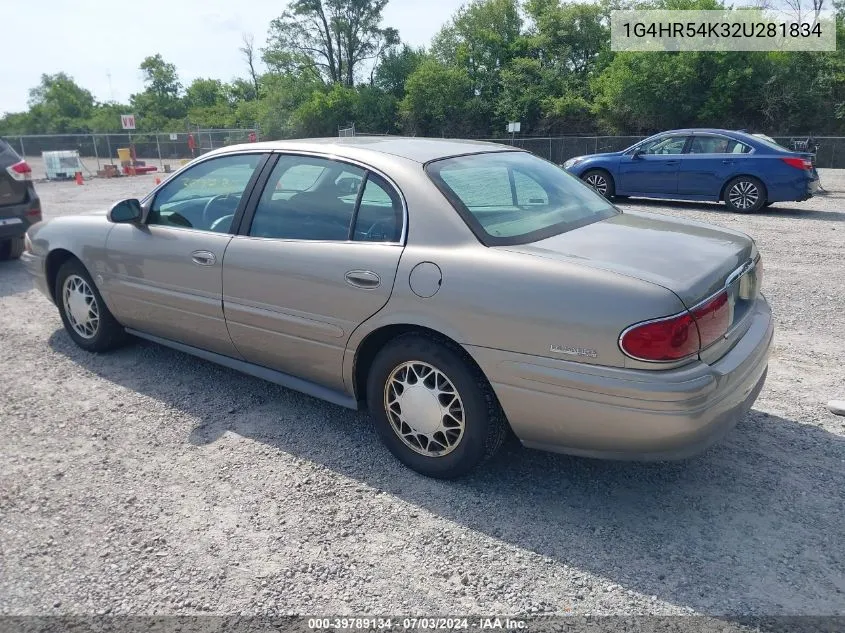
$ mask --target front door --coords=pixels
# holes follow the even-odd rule
[[[639,146],[636,152],[631,152],[622,156],[619,166],[619,183],[616,190],[628,193],[646,193],[670,196],[677,193],[680,159],[687,140],[687,136],[666,136],[648,142]]]
[[[152,198],[145,224],[116,224],[109,234],[106,245],[103,288],[108,297],[110,309],[122,324],[158,336],[234,357],[238,356],[226,329],[222,307],[222,264],[226,248],[232,238],[231,227],[257,169],[266,159],[266,154],[247,153],[217,157],[198,163],[166,183]]]
[[[323,158],[281,154],[254,209],[246,213],[243,234],[235,236],[226,251],[223,268],[223,299],[227,326],[235,346],[246,360],[338,390],[343,390],[342,363],[346,344],[353,330],[385,305],[391,294],[402,248],[404,213],[401,197],[395,188],[378,175],[357,166]]]

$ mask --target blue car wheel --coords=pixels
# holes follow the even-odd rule
[[[612,176],[607,172],[601,169],[592,169],[587,171],[581,175],[581,179],[603,196],[608,199],[613,199],[615,192],[615,185]]]

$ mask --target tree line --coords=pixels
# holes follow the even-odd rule
[[[120,113],[136,113],[139,131],[184,131],[187,127],[236,128],[259,126],[263,138],[335,136],[339,128],[354,123],[358,132],[461,137],[503,137],[507,121],[521,121],[523,135],[606,134],[645,134],[665,129],[692,126],[744,128],[776,135],[803,133],[845,135],[845,53],[757,52],[614,52],[610,50],[610,10],[622,8],[723,9],[721,0],[607,0],[563,3],[559,0],[474,0],[457,11],[424,49],[403,45],[399,31],[383,24],[382,14],[388,0],[293,0],[285,12],[270,23],[267,42],[260,50],[249,35],[237,53],[243,56],[245,76],[230,80],[199,78],[184,87],[175,66],[156,54],[140,64],[145,86],[125,103],[101,102],[64,72],[42,76],[40,84],[29,91],[28,110],[0,117],[0,135],[120,132]],[[837,41],[845,43],[845,11],[837,6]]]

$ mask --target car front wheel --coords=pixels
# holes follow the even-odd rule
[[[368,406],[380,436],[391,452],[405,465],[426,476],[444,479],[456,478],[466,474],[497,451],[505,439],[507,427],[504,415],[485,377],[456,349],[434,338],[418,334],[407,334],[391,341],[377,355],[370,369],[367,387]]]
[[[587,170],[580,178],[607,199],[613,199],[615,192],[615,186],[612,177],[606,171],[599,169]]]
[[[752,213],[758,211],[766,205],[766,192],[762,182],[755,178],[748,176],[740,176],[731,180],[726,186],[724,197],[726,205],[730,210],[740,213]]]
[[[90,276],[82,263],[74,258],[65,262],[58,271],[55,289],[56,302],[66,331],[78,346],[90,352],[103,352],[117,347],[123,344],[127,337],[125,330],[112,316]]]

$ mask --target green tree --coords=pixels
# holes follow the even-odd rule
[[[405,95],[405,84],[408,78],[426,57],[424,49],[416,49],[404,44],[401,49],[391,50],[384,55],[375,70],[373,81],[375,86],[399,99]]]
[[[164,129],[173,125],[172,120],[182,120],[186,114],[186,107],[182,95],[182,85],[179,80],[175,64],[165,62],[160,54],[145,58],[139,67],[144,76],[145,90],[130,97],[130,103],[139,116],[138,126],[142,129],[147,130]]]
[[[408,133],[425,136],[457,136],[468,133],[471,128],[471,123],[475,116],[474,107],[471,103],[474,97],[472,80],[465,68],[444,65],[435,59],[427,59],[411,74],[406,83],[406,93],[400,105],[404,131]]]
[[[85,122],[94,110],[94,99],[91,92],[81,87],[67,74],[61,72],[53,75],[43,74],[39,85],[31,89],[29,95],[29,127],[38,133],[68,133],[85,131]]]
[[[398,33],[394,28],[382,28],[382,12],[388,0],[294,0],[283,14],[271,22],[268,41],[262,57],[269,68],[279,74],[307,71],[323,78],[326,83],[340,83],[348,87],[354,86],[357,72],[364,61],[376,59],[386,49],[399,43]]]
[[[495,99],[500,89],[499,74],[515,55],[520,44],[522,21],[517,0],[475,0],[470,4],[461,8],[451,20],[434,38],[431,49],[434,56],[443,64],[454,65],[464,69],[476,94],[489,103]]]

